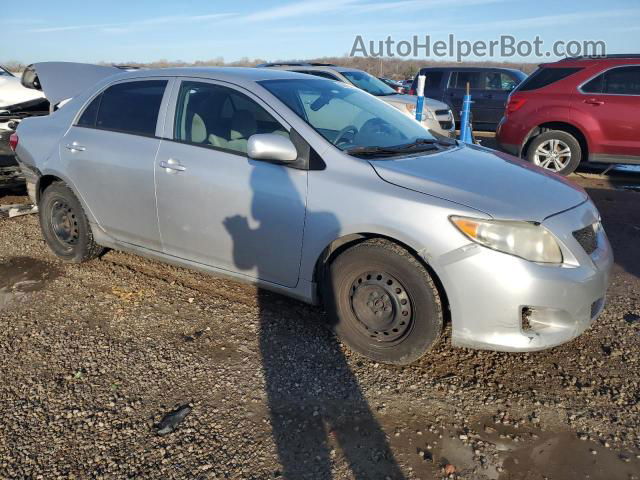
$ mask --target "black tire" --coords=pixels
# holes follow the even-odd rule
[[[564,131],[556,130],[552,130],[543,133],[534,138],[527,149],[527,160],[534,164],[552,171],[561,175],[566,176],[574,172],[582,160],[582,151],[579,141],[572,135]],[[546,166],[544,159],[550,157],[539,154],[544,151],[565,152],[568,148],[570,157],[568,158],[564,155],[558,156],[557,160],[552,158]],[[550,142],[557,142],[558,147],[554,149],[549,148]]]
[[[344,251],[328,266],[323,281],[323,299],[335,332],[348,347],[374,361],[399,365],[405,365],[413,362],[425,354],[438,340],[442,331],[443,319],[441,304],[437,289],[427,270],[415,257],[398,245],[382,239],[374,239],[362,242]]]
[[[87,218],[79,201],[71,189],[62,183],[52,183],[41,195],[39,202],[39,216],[42,233],[47,244],[54,254],[65,262],[74,263],[81,263],[96,258],[104,252],[104,248],[96,244]]]

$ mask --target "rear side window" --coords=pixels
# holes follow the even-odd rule
[[[449,88],[466,89],[467,84],[469,84],[471,89],[484,89],[484,78],[480,72],[452,72],[451,76],[449,80]]]
[[[598,93],[624,95],[640,95],[640,66],[626,66],[611,69],[597,76],[581,87],[581,91],[585,93]]]
[[[151,80],[149,81],[137,81],[118,84],[110,87],[90,103],[80,118],[78,125],[133,134],[151,136],[155,135],[158,116],[167,81],[163,80]]]
[[[557,82],[583,69],[581,68],[541,68],[537,70],[530,76],[522,82],[517,91],[530,91],[542,88]]]
[[[81,116],[78,122],[78,126],[91,127],[95,127],[99,108],[102,97],[102,94],[100,94],[89,104]]]
[[[414,90],[417,89],[417,83],[419,75],[425,75],[425,90],[430,89],[439,89],[441,84],[444,73],[443,71],[439,71],[423,70],[418,73],[415,77],[410,88]]]

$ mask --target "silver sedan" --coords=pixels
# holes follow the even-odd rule
[[[587,329],[603,310],[613,255],[596,209],[584,190],[559,177],[507,155],[431,134],[426,128],[389,105],[360,90],[344,84],[274,69],[209,68],[205,69],[166,69],[116,73],[105,71],[105,77],[47,117],[25,119],[12,140],[32,194],[39,207],[42,232],[51,250],[65,262],[82,262],[99,256],[106,248],[121,249],[211,273],[228,275],[313,303],[323,303],[340,338],[354,350],[376,361],[404,364],[417,360],[439,339],[445,322],[451,321],[454,345],[508,351],[527,351],[548,348],[573,339]]]

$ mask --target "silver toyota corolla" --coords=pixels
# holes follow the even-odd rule
[[[451,320],[453,345],[508,351],[531,351],[559,345],[581,334],[602,312],[613,256],[596,208],[583,190],[559,177],[507,155],[430,134],[421,124],[358,88],[306,75],[270,69],[205,68],[148,70],[110,75],[47,117],[24,119],[12,141],[39,208],[42,233],[53,253],[67,262],[82,262],[100,255],[105,247],[126,250],[189,267],[243,279],[311,303],[323,302],[341,339],[354,350],[378,361],[404,365],[421,357],[439,338],[445,321]]]

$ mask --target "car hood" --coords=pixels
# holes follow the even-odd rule
[[[44,97],[43,93],[35,90],[28,89],[23,86],[17,77],[2,76],[0,79],[0,109],[4,109]]]
[[[377,97],[387,102],[392,103],[406,105],[416,105],[417,101],[417,96],[396,94],[396,95],[381,96]],[[445,103],[431,98],[425,97],[425,103],[430,109],[435,110],[448,110],[451,108]]]
[[[383,181],[405,188],[451,201],[483,212],[497,219],[531,221],[542,222],[545,218],[583,203],[588,197],[585,191],[564,178],[506,154],[475,146],[463,146],[440,153],[406,158],[381,159],[369,161]]]

